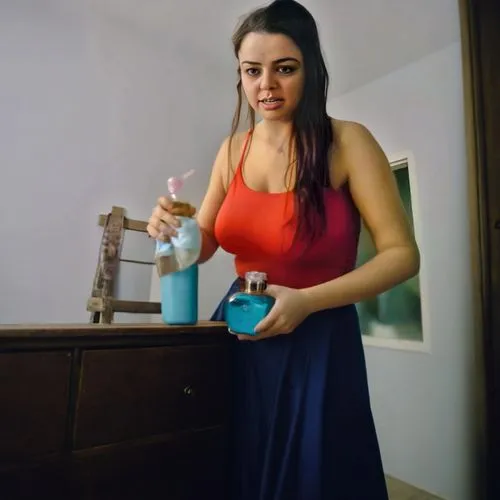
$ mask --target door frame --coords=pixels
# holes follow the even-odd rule
[[[500,476],[498,472],[500,465],[500,143],[493,140],[500,137],[500,29],[500,5],[498,0],[459,0],[460,7],[466,134],[468,161],[469,195],[472,261],[475,350],[476,371],[474,379],[476,420],[475,434],[477,475],[480,498],[491,499],[500,498]]]

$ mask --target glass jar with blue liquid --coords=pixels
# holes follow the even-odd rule
[[[265,293],[268,283],[267,274],[263,272],[253,271],[245,273],[245,286],[243,291],[237,292],[230,296],[225,306],[225,317],[229,333],[255,336],[255,326],[266,316],[274,305],[275,299]]]

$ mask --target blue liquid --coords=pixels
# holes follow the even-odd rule
[[[238,292],[230,297],[225,307],[225,317],[228,328],[231,333],[236,334],[257,335],[254,331],[255,327],[270,311],[276,299],[267,295],[256,295],[243,292]]]
[[[161,306],[162,318],[165,323],[172,325],[181,325],[196,324],[198,320],[198,265],[194,264],[186,269],[160,277],[161,301]]]

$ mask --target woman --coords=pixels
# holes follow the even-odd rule
[[[373,137],[363,125],[329,118],[326,111],[328,76],[321,52],[315,21],[307,10],[295,1],[277,1],[248,15],[232,37],[238,64],[238,105],[231,136],[224,141],[217,156],[209,186],[197,218],[203,234],[202,262],[208,260],[220,246],[234,255],[237,279],[227,294],[239,289],[240,279],[250,270],[266,271],[270,284],[267,292],[277,300],[269,315],[258,325],[255,339],[241,336],[234,344],[233,497],[239,500],[376,500],[388,498],[370,406],[364,357],[355,303],[376,295],[417,274],[419,267],[419,255],[386,157]],[[169,212],[170,200],[161,197],[147,227],[153,238],[169,238],[179,224]],[[378,253],[369,263],[355,269],[360,215],[368,227]],[[251,126],[247,133],[237,134],[243,91],[249,105]],[[222,302],[212,319],[224,320]],[[255,125],[256,112],[262,119]]]

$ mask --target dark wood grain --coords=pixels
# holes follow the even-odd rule
[[[75,452],[73,456],[74,487],[78,492],[78,499],[85,500],[139,500],[166,498],[173,500],[197,500],[205,498],[216,498],[220,500],[226,499],[227,463],[227,435],[222,426],[201,431],[154,437],[152,439]]]
[[[147,233],[147,227],[148,223],[144,221],[132,219],[125,217],[124,220],[123,227],[128,230]],[[107,214],[100,214],[98,217],[98,225],[104,228],[107,218]]]
[[[478,392],[484,391],[486,403],[485,431],[477,433],[481,442],[477,454],[479,462],[477,469],[481,480],[486,479],[486,486],[481,493],[481,498],[494,499],[500,498],[500,411],[500,141],[500,28],[500,2],[496,0],[462,0],[462,38],[464,42],[464,64],[469,73],[465,78],[466,90],[466,106],[469,122],[473,122],[473,133],[469,134],[469,149],[473,174],[472,183],[475,192],[471,195],[472,205],[471,211],[476,217],[471,223],[477,239],[472,241],[475,273],[475,293],[482,340],[480,359],[484,360],[483,387]],[[470,102],[467,101],[467,85],[469,85]],[[486,461],[483,460],[483,449],[486,449]]]
[[[177,325],[173,326],[157,323],[149,323],[143,324],[137,323],[125,324],[127,323],[104,324],[82,324],[78,323],[72,324],[26,324],[0,325],[0,339],[5,338],[33,337],[38,338],[47,337],[70,336],[74,337],[81,336],[110,336],[145,335],[168,335],[191,334],[216,334],[227,333],[226,325],[222,322],[200,321],[195,325]]]
[[[218,343],[230,341],[231,336],[228,332],[225,323],[221,323],[205,321],[196,325],[172,326],[161,324],[67,324],[45,325],[6,325],[0,326],[0,351],[52,349],[115,347],[176,344],[189,343]]]
[[[68,352],[43,352],[41,353],[0,353],[0,465],[20,462],[27,459],[63,451],[69,392],[69,378],[72,355]]]
[[[3,500],[36,500],[40,499],[61,500],[78,500],[76,484],[72,479],[70,460],[64,460],[60,454],[52,457],[47,457],[43,460],[30,462],[15,468],[0,468],[0,497]]]
[[[111,308],[114,313],[129,313],[136,314],[134,313],[147,314],[161,314],[161,302],[134,301],[130,300],[117,299],[108,297],[90,297],[87,303],[87,310],[91,312],[103,312]]]
[[[75,434],[75,448],[83,448],[181,430],[210,427],[224,422],[228,410],[226,406],[229,376],[226,349],[220,346],[185,346],[177,347],[102,350],[84,352],[82,358],[82,369],[79,394],[77,402]]]
[[[32,499],[73,500],[156,499],[193,500],[209,496],[226,500],[229,393],[229,343],[232,339],[223,324],[206,323],[197,326],[171,327],[160,325],[51,325],[3,327],[0,340],[0,496],[2,500]]]

